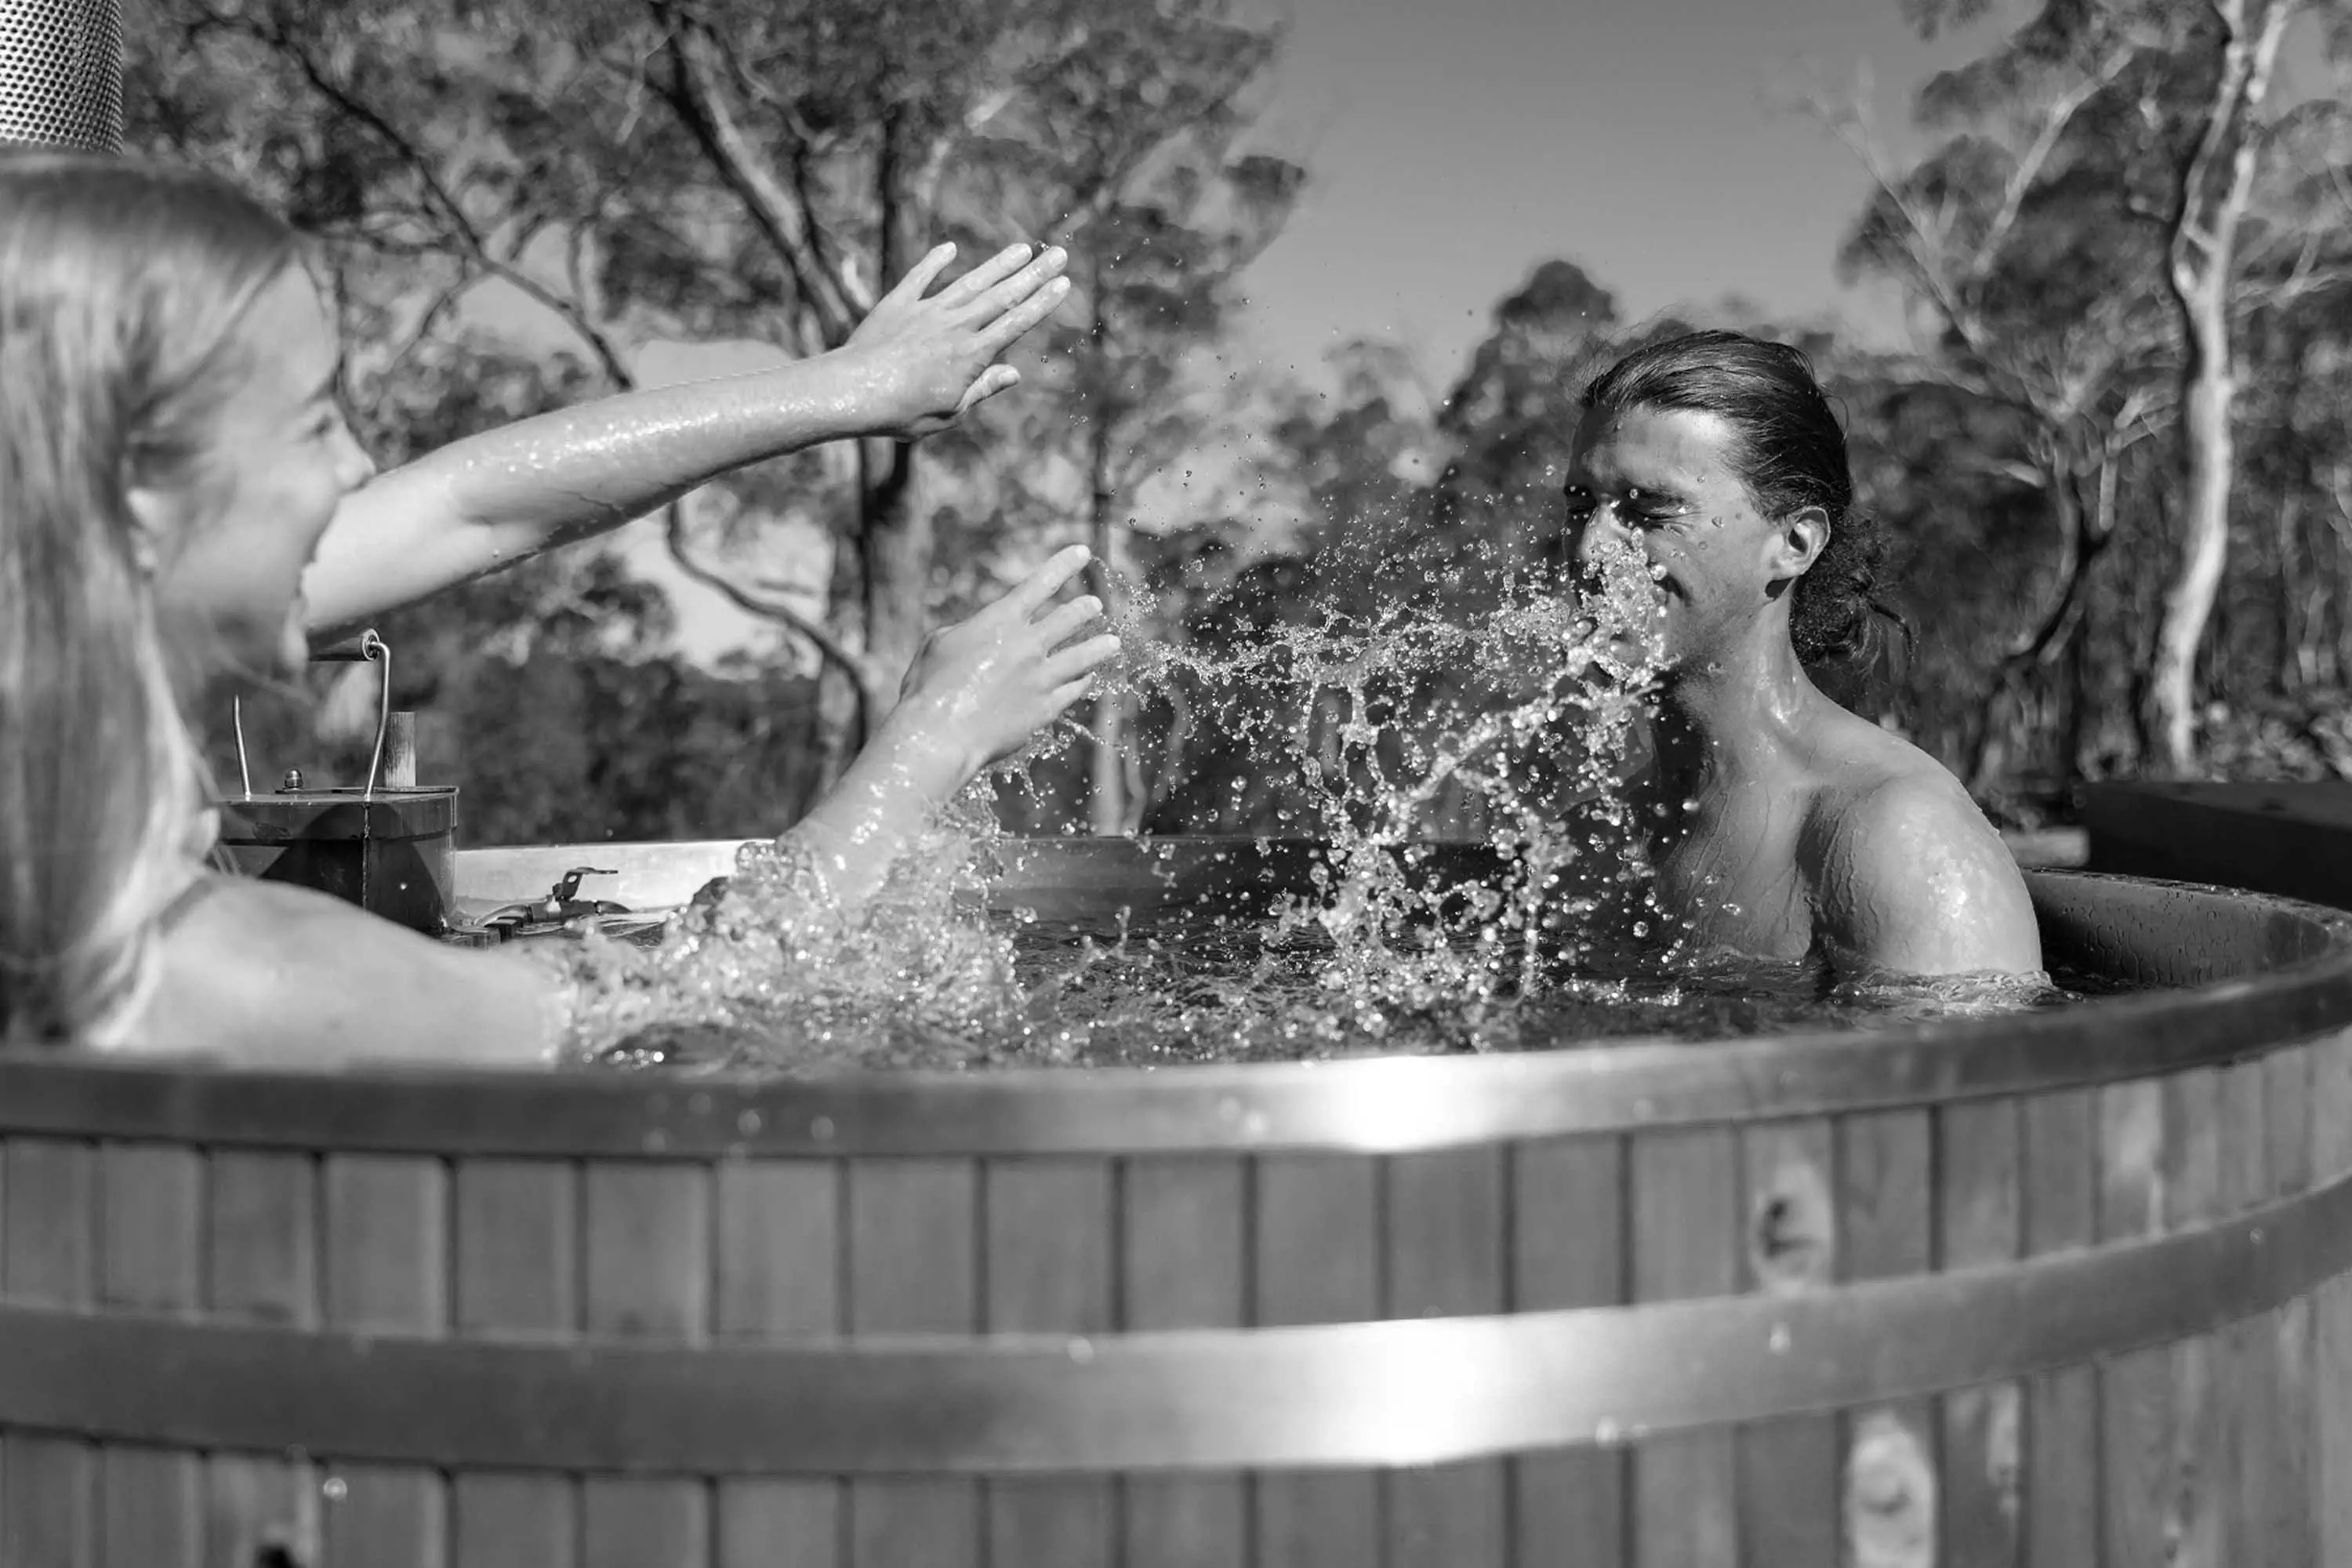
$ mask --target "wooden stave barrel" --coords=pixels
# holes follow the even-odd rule
[[[904,1118],[857,1109],[872,1084],[755,1090],[608,1079],[561,1088],[632,1105],[556,1157],[543,1137],[499,1140],[515,1095],[469,1124],[387,1118],[371,1142],[356,1110],[435,1084],[223,1076],[144,1096],[120,1091],[152,1070],[8,1063],[1,1268],[17,1352],[0,1371],[0,1414],[23,1416],[38,1374],[26,1305],[150,1320],[181,1315],[288,1325],[396,1360],[402,1335],[512,1343],[580,1336],[710,1347],[844,1333],[887,1350],[918,1336],[1021,1333],[1085,1366],[1114,1367],[1135,1332],[1508,1312],[1520,1328],[1544,1310],[1756,1291],[1796,1313],[1825,1298],[1780,1294],[1829,1268],[1846,1280],[1909,1274],[2203,1226],[2352,1170],[2342,926],[2279,904],[2194,904],[2252,949],[2301,962],[2229,999],[2296,1045],[2142,1037],[2170,1072],[2085,1086],[2035,1054],[2023,1089],[1980,1078],[1922,1080],[1910,1105],[1872,1079],[1858,1110],[1823,1104],[1818,1078],[1751,1075],[1743,1121],[1675,1091],[1665,1071],[1639,1129],[1467,1137],[1461,1122],[1320,1125],[1271,1094],[1262,1126],[1213,1098],[1182,1105],[1176,1147],[1108,1157],[1067,1127],[948,1118],[961,1148],[908,1149]],[[950,1469],[916,1479],[782,1474],[547,1476],[238,1454],[212,1459],[12,1431],[5,1439],[5,1561],[245,1562],[274,1529],[298,1562],[730,1563],[742,1562],[1826,1562],[1849,1535],[1857,1563],[2135,1563],[2171,1528],[2230,1563],[2335,1561],[2352,1545],[2343,1504],[2314,1484],[2347,1459],[2348,1309],[2341,1282],[2179,1347],[1864,1411],[1637,1438],[1642,1409],[1565,1451],[1461,1458],[1434,1468],[1194,1474],[1180,1442],[1121,1474],[971,1476]],[[2046,918],[2061,927],[2109,895],[2170,900],[2177,925],[2198,896],[2074,878],[2037,879]],[[1409,1108],[1435,1105],[1445,1082],[1509,1079],[1526,1062],[1415,1063]],[[1384,1458],[1421,1458],[1449,1441],[1391,1413]],[[1286,1441],[1331,1465],[1346,1438],[1309,1420]],[[1904,1537],[1932,1486],[1934,1556]],[[656,1430],[635,1434],[644,1464],[692,1445]],[[341,1134],[333,1152],[302,1147],[302,1112]],[[2235,1445],[2203,1417],[2175,1422],[2174,1409],[2228,1411]],[[1167,1073],[1111,1089],[1164,1100]],[[1328,1085],[1381,1063],[1307,1069]],[[1248,1087],[1280,1072],[1207,1068]],[[929,1086],[940,1097],[989,1089],[969,1079]],[[2098,1474],[2102,1453],[2156,1458]],[[1786,1040],[1726,1047],[1796,1058]],[[1793,1115],[1758,1099],[1794,1088]],[[859,1465],[891,1461],[886,1431]]]

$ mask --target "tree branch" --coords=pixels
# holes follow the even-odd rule
[[[461,259],[458,279],[436,295],[420,315],[415,326],[378,369],[376,378],[380,386],[388,384],[410,357],[432,333],[441,320],[480,279]]]
[[[681,16],[665,0],[652,0],[655,13],[669,29],[664,50],[672,65],[669,80],[655,87],[670,103],[754,225],[793,276],[797,289],[816,317],[826,344],[838,347],[873,302],[871,292],[859,288],[845,268],[828,267],[812,239],[807,215],[759,153],[724,100],[712,56],[726,57],[706,27]]]
[[[822,658],[837,666],[847,675],[856,695],[856,747],[863,746],[881,709],[883,699],[865,662],[822,623],[804,616],[785,602],[755,597],[715,568],[698,560],[687,537],[685,506],[682,498],[663,509],[666,546],[674,563],[691,579],[721,594],[744,612],[779,623],[814,646]]]
[[[1919,210],[1881,155],[1864,110],[1857,107],[1840,114],[1817,96],[1811,103],[1816,118],[1853,153],[1911,234],[1911,242],[1901,246],[1901,258],[1944,319],[1981,366],[1992,368],[1983,330],[1943,263],[1944,236]]]
[[[2059,96],[2006,183],[2001,204],[1978,247],[1971,270],[1979,272],[1997,255],[2019,216],[2024,201],[2067,127],[2081,110],[2116,79],[2133,56],[2130,47],[2119,47],[2110,53],[2086,79]]]
[[[331,77],[311,53],[280,26],[265,27],[246,26],[247,33],[292,61],[320,95],[389,146],[420,183],[442,216],[446,231],[475,266],[511,285],[558,317],[581,339],[618,389],[631,389],[636,383],[617,346],[576,302],[559,294],[508,260],[492,253],[487,240],[436,173],[425,153],[383,113]]]
[[[2250,43],[2246,36],[2243,0],[2209,0],[2224,33],[2223,68],[2196,149],[2180,179],[2181,199],[2169,257],[2173,284],[2185,304],[2200,282],[2200,258],[2206,266],[2227,265],[2232,237],[2249,194],[2254,168],[2254,137],[2248,121],[2263,100],[2291,5],[2274,0],[2263,15],[2261,35]],[[2231,153],[2230,182],[2217,202],[2208,195],[2214,167],[2227,149]]]

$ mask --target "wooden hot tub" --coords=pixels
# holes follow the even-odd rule
[[[17,1057],[0,1074],[0,1562],[121,1568],[580,1568],[1581,1565],[2310,1568],[2352,1553],[2352,921],[2282,900],[2074,873],[2037,873],[2033,887],[2051,953],[2180,989],[2021,1017],[1891,1031],[1297,1066],[847,1077],[796,1083],[508,1072],[293,1075]],[[1287,872],[1281,847],[1049,844],[1000,896],[1051,908],[1139,906]],[[541,891],[568,864],[621,865],[620,899],[678,898],[725,861],[723,846],[461,854],[460,893]]]

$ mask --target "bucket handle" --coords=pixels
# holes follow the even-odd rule
[[[369,628],[357,638],[311,654],[311,662],[375,662],[381,666],[378,718],[369,773],[362,797],[363,804],[372,802],[380,781],[390,721],[392,687],[391,648],[376,631]],[[253,796],[247,752],[242,724],[241,696],[232,695],[233,725],[244,796],[249,802]]]

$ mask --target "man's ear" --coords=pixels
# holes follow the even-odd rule
[[[1831,540],[1832,524],[1823,507],[1805,505],[1779,521],[1775,526],[1768,553],[1768,567],[1773,581],[1790,581],[1801,576],[1816,562]]]

